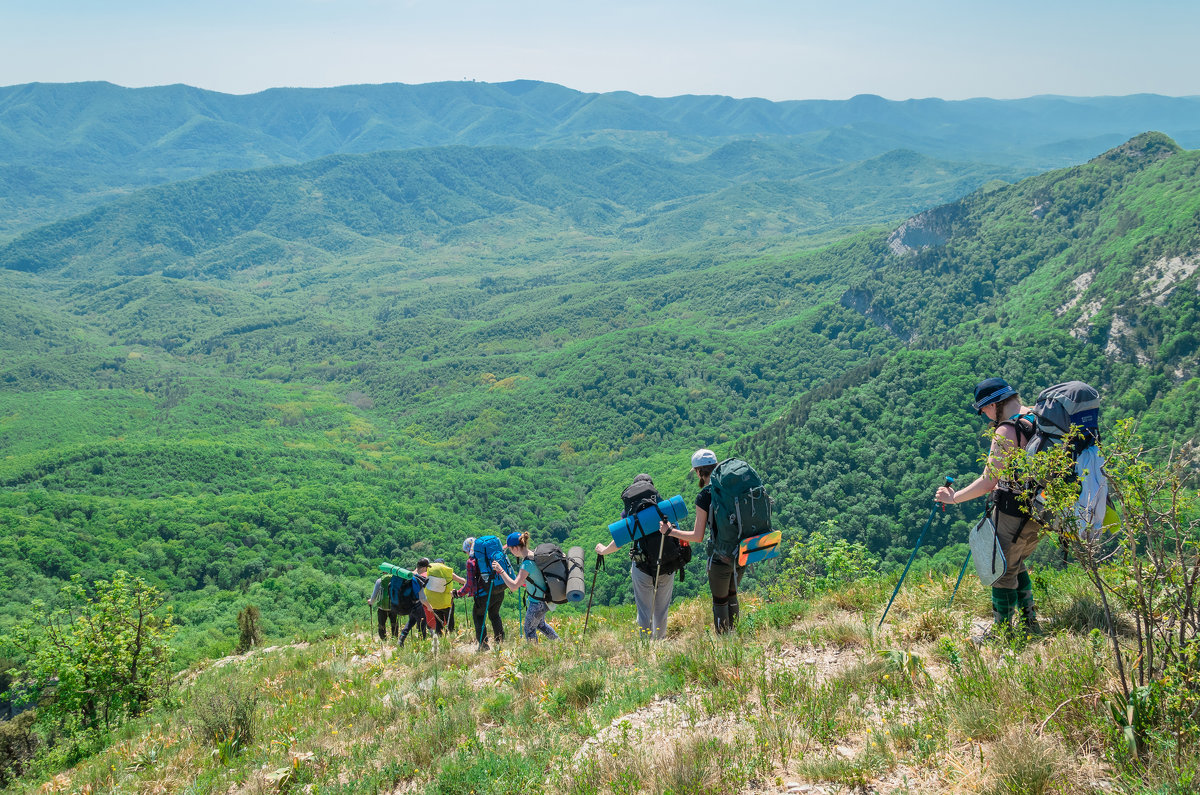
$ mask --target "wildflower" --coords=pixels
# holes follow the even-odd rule
[[[932,739],[932,735],[928,734],[925,734],[924,736],[926,740],[930,740]]]

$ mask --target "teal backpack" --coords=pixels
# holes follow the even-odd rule
[[[729,459],[719,463],[713,471],[710,482],[712,498],[708,521],[711,532],[710,550],[717,557],[731,563],[737,560],[739,542],[771,531],[773,502],[767,494],[758,473],[747,463],[739,459]]]

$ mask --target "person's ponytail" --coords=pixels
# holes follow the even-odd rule
[[[528,531],[526,531],[521,533],[520,538],[520,546],[523,548],[528,548],[529,546],[530,536]]]

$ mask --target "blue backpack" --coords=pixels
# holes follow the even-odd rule
[[[483,582],[490,587],[494,576],[491,563],[497,561],[510,577],[516,577],[506,556],[504,547],[499,538],[493,535],[488,535],[475,538],[473,555],[478,567],[480,576]]]
[[[393,576],[390,583],[389,596],[393,611],[403,614],[407,614],[415,607],[419,600],[419,586],[415,576],[410,579],[406,579],[400,576]]]

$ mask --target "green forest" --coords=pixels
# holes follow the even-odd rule
[[[1102,389],[1105,423],[1133,415],[1150,445],[1176,449],[1200,434],[1197,393],[1200,154],[1149,132],[1080,165],[1024,178],[1026,166],[952,162],[899,150],[849,164],[811,163],[777,143],[744,142],[685,160],[612,148],[577,150],[450,147],[334,156],[304,164],[219,173],[137,191],[90,211],[15,233],[0,252],[0,635],[77,573],[90,583],[126,569],[166,592],[176,615],[179,664],[232,651],[241,608],[258,606],[269,638],[311,637],[361,617],[380,561],[410,566],[421,556],[442,557],[461,570],[463,537],[515,531],[590,550],[621,512],[619,493],[638,472],[650,472],[663,495],[695,496],[688,455],[702,445],[749,459],[769,483],[786,544],[819,531],[864,544],[889,567],[903,564],[935,488],[945,475],[971,476],[986,442],[968,399],[979,378],[1003,374],[1030,399],[1050,383],[1081,378]],[[598,576],[597,602],[618,605],[632,600],[624,557]],[[972,517],[956,508],[931,530],[927,552],[960,542]],[[688,596],[702,588],[703,562],[697,555],[676,592]],[[748,587],[765,587],[776,571],[770,563],[753,570]]]

